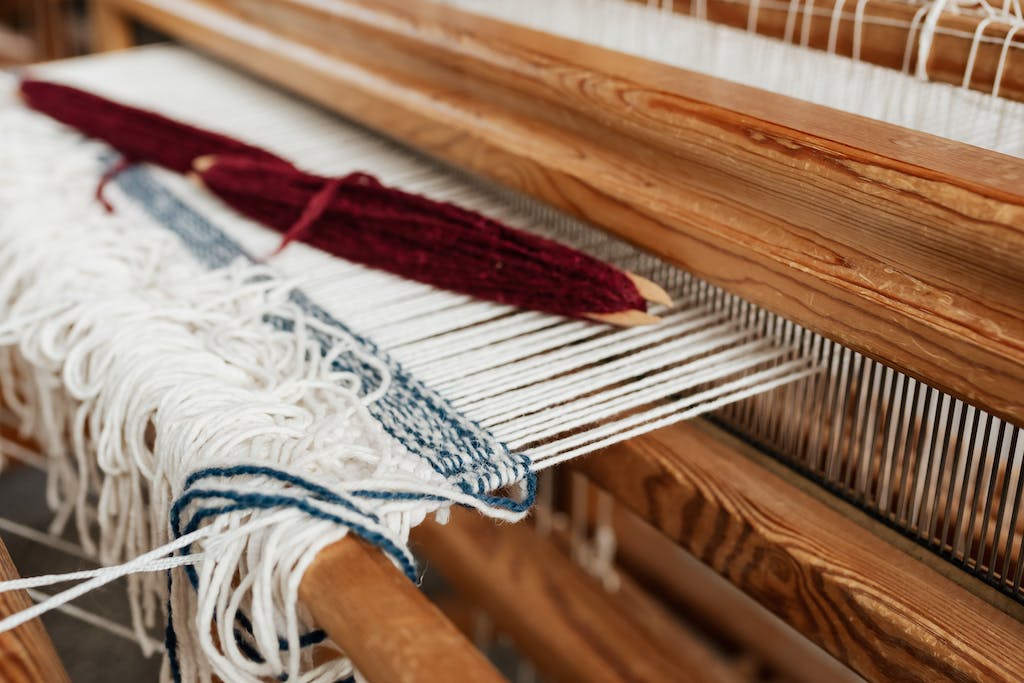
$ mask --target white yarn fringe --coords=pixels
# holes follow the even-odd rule
[[[134,630],[144,648],[169,596],[183,680],[247,681],[287,674],[290,680],[334,680],[348,670],[345,661],[314,668],[297,638],[310,626],[296,599],[302,573],[321,548],[346,533],[338,525],[291,509],[221,514],[199,530],[209,534],[189,550],[199,586],[194,591],[178,567],[170,596],[163,576],[143,572],[164,566],[166,551],[138,564],[131,561],[155,548],[169,551],[168,513],[190,474],[201,468],[268,463],[344,494],[360,489],[438,495],[446,504],[406,500],[359,501],[380,519],[369,528],[404,554],[408,530],[425,515],[454,501],[482,509],[482,500],[462,494],[392,440],[368,414],[355,378],[330,370],[331,354],[350,347],[349,340],[304,315],[287,297],[295,283],[330,313],[373,339],[419,379],[515,450],[530,455],[533,471],[777,387],[817,371],[777,335],[696,302],[706,287],[676,269],[575,221],[453,173],[181,49],[157,47],[52,65],[43,70],[110,96],[250,140],[327,174],[365,169],[402,188],[453,201],[590,251],[666,285],[678,302],[660,326],[619,330],[472,300],[351,264],[297,243],[274,259],[275,268],[296,279],[284,282],[266,268],[243,263],[213,273],[196,266],[169,232],[156,228],[128,201],[109,217],[92,198],[102,147],[19,107],[0,107],[0,126],[7,134],[0,155],[0,370],[4,398],[29,434],[41,443],[50,464],[47,501],[55,511],[54,534],[74,523],[84,546],[112,568],[88,581],[128,571]],[[172,174],[160,179],[251,253],[269,254],[280,236],[242,219]],[[241,494],[295,496],[296,492],[275,478],[250,476],[202,484]],[[240,651],[232,630],[240,611],[252,618],[253,634],[242,638],[266,660],[258,665]],[[367,526],[343,506],[314,502],[320,511]],[[295,322],[293,331],[276,331],[262,321],[266,315]],[[313,335],[333,337],[335,346],[324,358]],[[487,508],[489,515],[513,520],[517,513]],[[367,356],[386,380],[388,368]]]
[[[214,516],[197,531],[189,558],[168,560],[175,547],[167,519],[190,474],[204,468],[265,464],[313,481],[344,498],[354,490],[370,488],[437,495],[444,503],[415,500],[359,500],[378,522],[340,505],[311,501],[321,512],[362,525],[406,554],[407,531],[426,515],[455,502],[481,507],[479,500],[465,496],[387,435],[365,408],[380,392],[361,396],[359,379],[333,370],[329,361],[338,351],[360,352],[345,335],[306,316],[288,297],[295,283],[280,280],[266,267],[241,262],[220,271],[204,271],[169,233],[153,227],[125,201],[109,216],[93,198],[102,148],[49,121],[0,103],[0,321],[0,381],[5,405],[18,417],[24,433],[40,443],[48,461],[47,502],[54,511],[53,534],[74,523],[81,545],[107,567],[73,592],[127,573],[133,629],[143,650],[153,650],[150,637],[169,598],[182,680],[260,681],[286,674],[289,681],[336,681],[352,669],[344,658],[313,667],[311,648],[298,646],[300,635],[312,626],[296,595],[303,572],[319,550],[347,534],[345,527],[290,508],[228,512]],[[204,488],[301,498],[293,486],[269,477],[219,478]],[[241,653],[233,631],[240,611],[252,619],[252,638],[244,638],[265,660],[260,664]],[[178,567],[170,596],[164,569],[178,562],[194,564],[199,581],[195,591]],[[293,329],[280,332],[263,321],[268,315],[293,322]],[[325,356],[314,334],[332,336],[335,346]],[[389,369],[375,357],[363,357],[386,378]],[[512,520],[517,515],[496,509],[487,513]],[[171,677],[166,658],[162,678]]]

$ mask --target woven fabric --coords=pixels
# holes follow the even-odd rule
[[[291,296],[306,312],[328,325],[344,331],[358,340],[363,351],[378,356],[391,369],[392,381],[383,397],[371,406],[370,411],[387,432],[411,452],[427,461],[434,469],[468,493],[483,494],[519,481],[528,474],[530,459],[523,453],[513,453],[484,429],[460,413],[441,397],[406,371],[375,344],[333,317],[298,289]],[[161,226],[178,236],[194,257],[208,269],[225,267],[239,258],[254,260],[234,240],[161,184],[147,168],[135,167],[118,176],[117,184]],[[367,390],[377,385],[380,379],[375,370],[358,359],[355,354],[345,354],[334,361],[338,369],[359,374]],[[280,326],[286,321],[269,321]]]

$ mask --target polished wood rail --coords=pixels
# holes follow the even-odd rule
[[[812,3],[753,3],[748,0],[703,0],[705,18],[709,21],[742,29],[753,28],[758,34],[777,39],[788,39],[792,43],[820,50],[828,50],[834,30],[834,53],[885,67],[916,73],[921,22],[921,5],[890,0],[869,0],[861,2],[838,0],[839,15],[834,22],[837,0],[817,0]],[[982,26],[983,16],[944,11],[940,16],[926,63],[926,74],[930,80],[959,86],[963,84],[976,34],[980,27],[984,40],[979,40],[968,86],[973,89],[988,93],[993,91],[1004,43],[1013,26],[997,20]],[[1011,36],[997,94],[1005,98],[1024,101],[1024,31]],[[695,3],[690,0],[673,0],[671,9],[678,14],[693,15]],[[862,15],[858,42],[856,14]],[[634,0],[645,5],[647,0]],[[908,42],[912,48],[907,55]]]
[[[364,677],[374,683],[434,683],[440,681],[478,681],[482,683],[498,683],[505,680],[493,666],[443,614],[377,549],[351,535],[320,552],[306,572],[300,585],[299,597],[314,619],[349,656]]]
[[[694,421],[667,428],[573,462],[572,466],[690,553],[869,681],[1018,681],[1024,668],[1024,624],[891,544],[785,478],[754,461],[766,458],[709,423]]]
[[[63,683],[69,679],[40,620],[34,619],[11,631],[0,634],[0,681],[7,683]],[[31,606],[32,602],[24,591],[0,592],[0,619]],[[0,581],[18,578],[17,572],[5,546],[0,539]]]
[[[104,8],[167,32],[430,153],[518,189],[612,231],[727,290],[1016,423],[1024,423],[1024,219],[1024,161],[417,0],[338,0],[329,4],[299,0],[98,0]]]

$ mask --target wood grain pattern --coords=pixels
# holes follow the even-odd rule
[[[917,43],[919,31],[910,32],[920,5],[889,0],[870,0],[862,3],[844,3],[839,9],[845,16],[835,21],[835,53],[845,56],[857,56],[862,61],[903,71],[908,41],[913,45],[908,62],[910,72],[915,72],[918,58]],[[836,0],[819,0],[813,3],[795,3],[786,8],[775,6],[756,7],[756,32],[767,37],[785,40],[790,23],[790,42],[819,50],[828,50]],[[982,17],[944,12],[938,21],[938,26],[927,61],[927,75],[930,80],[961,86],[964,80],[974,37]],[[993,22],[983,28],[983,35],[993,41],[979,41],[968,87],[987,93],[992,92],[1004,40],[1012,27],[1007,23]],[[999,96],[1020,101],[1024,99],[1024,34],[1012,36],[999,88]],[[746,30],[751,25],[751,3],[747,0],[703,0],[706,20]],[[677,13],[691,15],[694,9],[692,0],[673,0],[672,9]],[[859,52],[855,52],[855,10],[863,12]],[[633,0],[645,5],[647,0]]]
[[[705,624],[712,631],[724,634],[752,657],[767,664],[785,679],[794,683],[853,683],[862,679],[743,593],[623,505],[616,503],[611,511],[611,523],[616,539],[616,563],[654,594],[686,615]],[[595,523],[596,502],[592,500],[588,507],[591,525]]]
[[[535,535],[528,525],[497,524],[470,511],[455,510],[447,527],[428,521],[414,530],[414,538],[429,567],[436,567],[459,591],[486,611],[501,632],[507,634],[548,680],[565,683],[605,683],[671,681],[736,681],[736,674],[710,650],[634,590],[611,595],[549,542]]]
[[[505,680],[490,663],[436,607],[377,549],[350,536],[322,550],[304,575],[299,592],[300,598],[315,620],[348,655],[362,674],[373,683],[432,683],[461,680],[497,683]]]
[[[748,448],[710,425],[690,422],[656,432],[577,462],[579,470],[681,546],[869,681],[1017,681],[1024,670],[1024,625],[873,535],[846,517],[743,456]]]
[[[61,683],[69,680],[67,675],[40,620],[35,619],[11,631],[0,634],[0,681],[7,683]],[[23,591],[0,593],[0,619],[34,604]],[[4,544],[0,540],[0,581],[19,577]]]
[[[340,0],[328,6],[294,0],[209,0],[174,4],[159,0],[107,0],[131,15],[428,152],[516,188],[621,235],[717,285],[1018,424],[1024,423],[1024,278],[1018,257],[1024,250],[1024,162],[959,144],[415,0]]]

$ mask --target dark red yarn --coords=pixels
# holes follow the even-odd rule
[[[647,304],[624,273],[594,258],[550,240],[514,229],[469,210],[384,186],[371,176],[357,172],[338,180],[320,214],[305,231],[302,241],[341,257],[442,288],[497,302],[571,316],[636,309],[644,310]],[[277,164],[239,156],[218,156],[215,163],[200,175],[205,185],[233,208],[256,221],[283,232],[291,230],[331,180]]]
[[[181,173],[189,172],[194,159],[205,154],[233,153],[290,166],[289,162],[267,151],[231,138],[170,119],[157,113],[117,103],[73,87],[37,80],[26,79],[21,82],[20,89],[26,103],[31,107],[90,136],[103,140],[116,149],[130,162],[147,161]]]
[[[646,302],[626,275],[604,262],[545,238],[511,228],[478,213],[384,186],[369,174],[355,173],[336,179],[303,173],[287,161],[262,149],[140,109],[125,106],[71,87],[27,79],[20,85],[27,104],[91,136],[102,139],[122,153],[128,162],[148,161],[182,173],[191,171],[195,158],[215,154],[215,163],[199,174],[206,186],[237,211],[284,234],[281,247],[297,239],[340,257],[438,287],[497,302],[569,316],[646,309]]]

